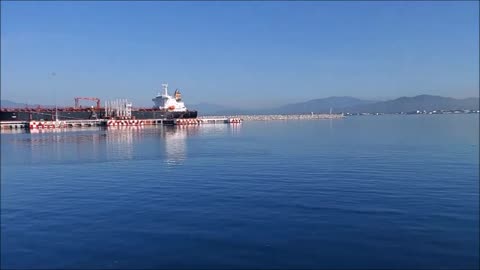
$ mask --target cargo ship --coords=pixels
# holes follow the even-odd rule
[[[120,118],[137,119],[189,119],[197,117],[197,111],[187,109],[182,99],[180,91],[177,89],[172,97],[168,93],[168,84],[162,84],[163,92],[152,99],[154,106],[150,108],[133,108],[131,103],[129,103],[125,100],[118,100],[109,102],[105,102],[105,105],[102,109],[99,98],[95,98],[75,97],[75,107],[41,108],[43,107],[29,108],[1,108],[0,113],[0,121],[38,121],[61,120],[75,120],[98,119],[116,119]],[[96,106],[86,107],[82,107],[78,104],[80,100],[88,100],[96,102]]]

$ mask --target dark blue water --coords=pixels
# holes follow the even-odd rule
[[[407,116],[352,117],[342,120],[271,122],[247,122],[235,126],[223,125],[175,128],[153,128],[118,130],[89,130],[34,134],[1,134],[1,268],[16,268],[247,268],[315,268],[473,268],[479,268],[479,115]]]

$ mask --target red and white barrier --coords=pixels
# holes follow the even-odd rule
[[[107,126],[140,126],[145,124],[146,123],[142,120],[108,120],[107,122]]]
[[[203,120],[201,119],[175,119],[175,122],[173,122],[177,125],[198,125],[203,123]]]
[[[143,129],[146,127],[143,125],[138,125],[136,126],[109,126],[109,131],[110,129],[113,130],[138,130]]]
[[[241,123],[242,121],[242,119],[238,118],[228,118],[227,121],[229,123]]]
[[[55,128],[63,128],[67,127],[67,125],[66,121],[30,121],[29,124],[29,128],[32,129],[36,129]]]

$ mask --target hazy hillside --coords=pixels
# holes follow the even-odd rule
[[[213,113],[224,115],[233,114],[297,114],[314,112],[315,113],[328,113],[331,107],[333,113],[345,112],[354,113],[368,112],[371,113],[385,113],[412,112],[418,110],[424,111],[445,110],[479,109],[479,98],[456,99],[447,97],[428,95],[420,95],[412,97],[403,97],[386,101],[376,102],[368,100],[364,100],[351,97],[332,97],[312,100],[304,102],[284,105],[277,108],[265,110],[242,110],[228,109],[221,111],[213,111]]]
[[[342,111],[346,108],[354,106],[363,105],[374,103],[374,101],[358,99],[358,98],[349,97],[343,96],[345,97],[331,97],[311,100],[304,102],[292,104],[288,104],[272,110],[270,110],[270,113],[294,114],[315,112],[313,113],[328,113],[331,108],[333,112],[337,112]]]
[[[428,95],[420,95],[413,97],[403,97],[392,100],[363,105],[359,105],[345,108],[344,112],[357,113],[359,112],[382,113],[413,112],[411,111],[422,110],[430,111],[437,110],[445,110],[468,109],[479,109],[479,99],[475,98],[457,99],[445,97]]]
[[[0,100],[0,107],[3,108],[23,108],[27,107],[27,104],[24,103],[20,103],[8,100]],[[56,106],[50,105],[31,104],[28,104],[28,107],[32,108],[40,106],[46,108],[53,108]]]
[[[7,100],[0,100],[0,107],[3,108],[8,108],[21,107],[25,107],[26,105],[27,104],[19,103]]]
[[[197,104],[186,104],[187,108],[191,110],[197,110],[200,116],[201,115],[212,115],[219,114],[223,111],[226,111],[235,110],[222,105],[207,103],[199,103]]]
[[[331,107],[333,112],[343,111],[345,108],[357,105],[361,105],[373,103],[374,101],[363,100],[351,97],[330,97],[326,98],[323,98],[311,100],[304,102],[289,104],[274,108],[264,109],[252,109],[248,110],[232,108],[217,106],[222,109],[209,108],[204,114],[230,115],[237,114],[242,114],[246,115],[253,114],[298,114],[315,112],[316,113],[328,113]]]

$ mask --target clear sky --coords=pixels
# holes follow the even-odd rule
[[[96,96],[103,99],[128,98],[136,105],[153,105],[151,99],[159,90],[162,82],[169,82],[172,92],[176,87],[182,90],[186,104],[204,102],[246,107],[269,106],[331,96],[349,96],[380,99],[421,94],[431,94],[455,97],[479,96],[479,5],[478,1],[462,2],[394,2],[384,1],[362,2],[247,2],[95,2],[39,2],[1,1],[1,98],[20,102],[72,105],[74,96]]]

